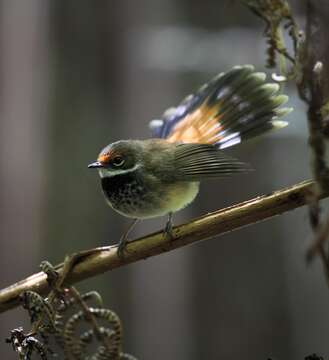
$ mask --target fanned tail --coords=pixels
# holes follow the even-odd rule
[[[265,82],[266,77],[265,73],[254,72],[254,66],[248,65],[235,67],[225,73],[221,73],[199,89],[194,95],[189,95],[178,107],[169,109],[164,114],[162,120],[154,120],[150,125],[153,130],[154,136],[164,138],[170,142],[195,143],[204,143],[216,145],[220,149],[228,147],[275,129],[285,127],[288,123],[279,119],[293,109],[280,107],[289,100],[286,95],[279,94],[279,85]]]

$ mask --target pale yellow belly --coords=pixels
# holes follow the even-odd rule
[[[175,185],[169,193],[167,198],[166,205],[168,211],[175,212],[180,210],[184,208],[188,205],[194,200],[197,195],[199,191],[199,182],[183,182]]]
[[[133,192],[131,193],[125,194],[124,190],[120,189],[119,193],[105,192],[108,203],[115,211],[127,217],[133,218],[144,219],[164,216],[170,213],[174,213],[184,208],[192,202],[198,194],[199,188],[199,182],[176,182],[174,183],[167,183],[155,184],[155,186],[147,188],[143,188],[139,195]],[[129,191],[132,191],[131,187],[127,187]]]
[[[158,200],[158,206],[154,206],[152,212],[143,214],[142,218],[150,218],[162,216],[166,215],[171,212],[176,212],[184,208],[190,204],[194,200],[197,195],[199,191],[199,182],[179,182],[174,184],[168,185],[165,191],[163,191],[162,196]]]

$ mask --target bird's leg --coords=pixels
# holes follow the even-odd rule
[[[121,260],[124,256],[124,252],[128,238],[128,236],[131,231],[137,223],[140,220],[135,218],[121,237],[118,245],[118,249],[117,252],[120,259],[121,257]]]
[[[173,212],[169,212],[168,215],[168,219],[166,225],[165,224],[164,234],[169,240],[173,240],[174,239],[173,230]]]

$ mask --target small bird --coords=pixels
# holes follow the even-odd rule
[[[163,115],[161,120],[151,120],[150,125],[154,138],[143,140],[121,140],[107,145],[100,153],[96,162],[91,163],[88,167],[98,169],[104,194],[109,205],[120,214],[135,219],[120,240],[117,254],[122,258],[129,233],[138,220],[168,215],[168,220],[164,231],[167,236],[172,237],[173,214],[189,205],[198,194],[200,181],[205,179],[221,177],[249,171],[250,166],[225,154],[222,150],[272,130],[286,126],[287,122],[278,119],[290,112],[292,108],[282,108],[281,105],[287,102],[288,97],[279,93],[279,84],[265,83],[266,75],[260,72],[255,72],[252,65],[234,66],[227,73],[221,73],[204,85],[194,94],[187,96],[177,107],[168,109]]]

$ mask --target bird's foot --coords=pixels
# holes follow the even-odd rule
[[[165,227],[164,231],[164,235],[168,240],[172,240],[174,239],[173,226],[173,218],[172,220],[173,215],[171,212],[168,217],[168,220]]]
[[[127,242],[128,242],[126,237],[122,237],[119,242],[117,252],[118,258],[119,256],[120,260],[123,260],[124,258],[124,254],[126,250],[127,252],[126,248]]]
[[[128,236],[130,232],[134,227],[139,220],[138,219],[134,219],[133,221],[127,229],[120,239],[118,246],[117,253],[117,254],[121,261],[122,260],[124,259],[124,253],[127,252],[126,247],[128,240]]]

